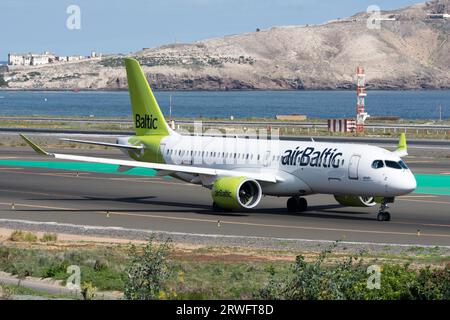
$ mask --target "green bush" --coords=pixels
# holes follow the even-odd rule
[[[340,262],[332,264],[324,263],[331,250],[325,250],[313,261],[308,263],[302,255],[297,257],[290,274],[278,280],[274,273],[270,273],[269,281],[255,294],[254,298],[270,299],[329,300],[343,299],[354,300],[405,300],[424,299],[428,300],[443,299],[450,299],[450,268],[448,265],[444,270],[427,268],[419,271],[410,268],[409,265],[387,264],[380,265],[380,288],[368,288],[367,284],[370,274],[367,273],[368,264],[363,264],[362,254],[350,257]]]
[[[46,278],[53,278],[66,277],[67,273],[67,269],[69,265],[70,264],[66,261],[52,261],[44,267],[41,272],[41,277]]]
[[[57,234],[55,233],[44,233],[41,239],[42,242],[53,242],[57,241]]]
[[[20,230],[16,230],[12,232],[9,238],[10,241],[25,242],[36,242],[37,240],[37,236],[33,233]]]
[[[131,300],[140,300],[163,299],[168,298],[168,286],[167,281],[174,275],[174,267],[167,259],[171,249],[171,241],[170,239],[159,245],[154,244],[154,239],[152,236],[140,254],[134,245],[130,247],[130,256],[131,260],[125,271],[124,288],[124,298]]]
[[[97,289],[93,286],[91,282],[84,282],[81,286],[81,293],[83,297],[84,300],[93,300],[95,297]]]

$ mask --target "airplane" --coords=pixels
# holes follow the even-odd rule
[[[213,136],[181,134],[169,126],[162,113],[138,61],[132,58],[124,58],[135,130],[135,136],[118,137],[115,143],[111,143],[71,139],[62,139],[67,141],[119,148],[132,160],[112,159],[47,152],[24,135],[20,135],[38,154],[57,159],[118,165],[118,171],[126,171],[132,168],[150,168],[156,170],[158,176],[169,175],[189,183],[201,185],[211,190],[212,208],[216,211],[244,211],[256,208],[264,195],[283,197],[287,197],[287,211],[299,213],[308,210],[308,205],[305,196],[313,194],[331,194],[340,205],[359,207],[372,207],[379,204],[377,221],[389,221],[392,217],[387,210],[389,204],[394,202],[395,197],[410,193],[417,187],[414,175],[401,158],[408,154],[405,134],[401,134],[397,149],[393,152],[379,147],[361,144],[306,141],[292,141],[236,136]]]

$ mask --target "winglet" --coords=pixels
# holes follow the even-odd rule
[[[399,142],[397,148],[394,152],[394,153],[400,157],[402,157],[408,155],[407,148],[406,137],[405,133],[400,133]]]
[[[39,154],[41,155],[48,156],[52,156],[52,154],[47,152],[37,145],[24,135],[22,134],[20,134],[20,137],[35,151]]]

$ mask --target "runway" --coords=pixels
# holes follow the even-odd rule
[[[171,178],[154,177],[149,175],[141,176],[79,171],[54,170],[43,167],[38,168],[4,162],[24,160],[34,161],[43,160],[28,149],[14,149],[2,148],[0,155],[0,219],[7,219],[64,223],[93,226],[103,226],[224,236],[229,235],[321,240],[340,240],[360,242],[435,245],[450,246],[450,195],[416,193],[397,198],[390,208],[392,222],[377,222],[376,217],[377,208],[356,208],[340,207],[331,195],[315,195],[307,197],[310,207],[310,211],[299,214],[289,214],[285,208],[286,198],[264,197],[258,210],[244,213],[218,213],[211,211],[211,197],[208,189],[184,183]],[[407,162],[415,173],[432,174],[447,177],[450,173],[450,159],[433,159],[425,158],[407,158]],[[88,151],[72,150],[78,154],[87,153],[105,157],[119,157],[120,153],[116,151]]]

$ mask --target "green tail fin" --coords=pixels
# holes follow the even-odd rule
[[[124,58],[125,62],[131,103],[136,135],[138,136],[151,135],[169,135],[170,131],[162,113],[138,61],[131,58]]]

